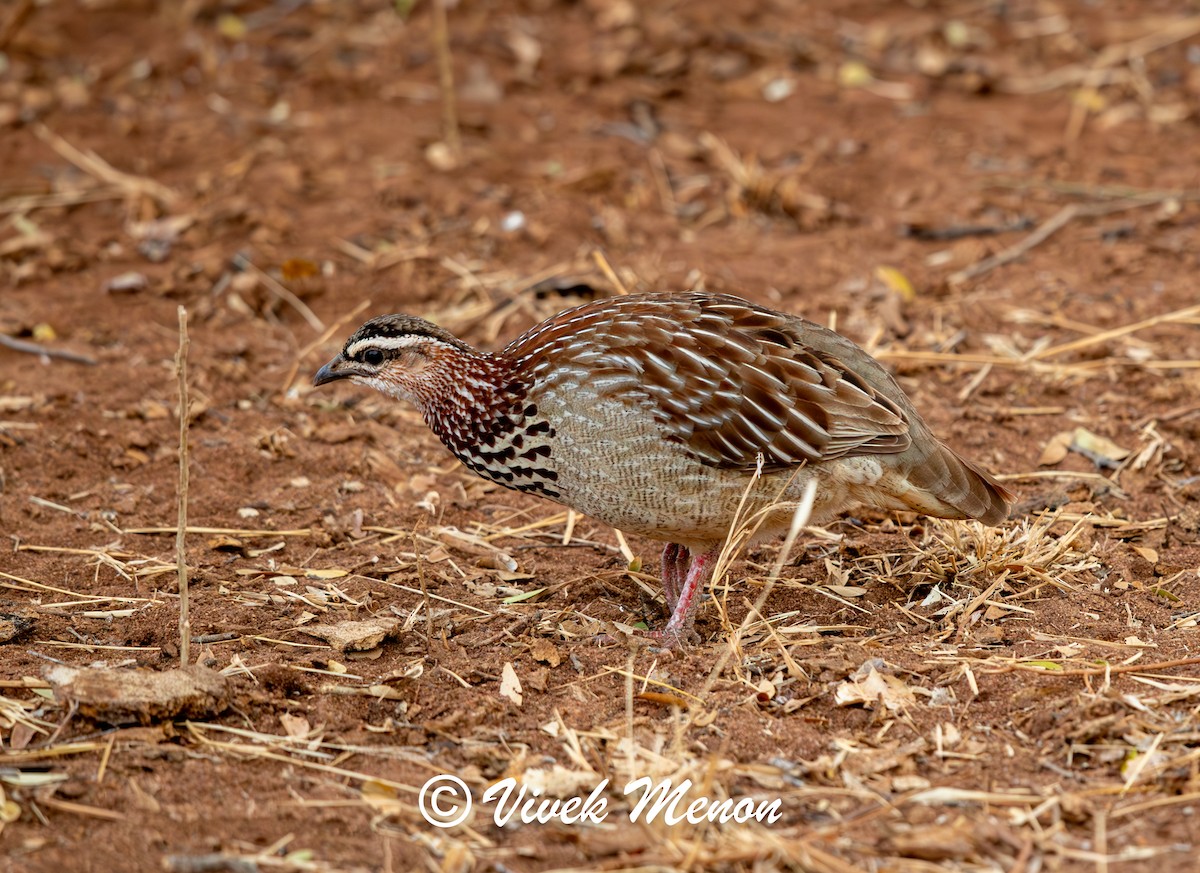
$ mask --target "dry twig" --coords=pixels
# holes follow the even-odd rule
[[[237,267],[253,273],[261,281],[268,291],[293,308],[315,331],[324,332],[326,328],[323,323],[303,301],[284,285],[257,266],[243,255],[239,255],[234,258],[234,262]]]
[[[83,152],[40,122],[33,126],[33,133],[62,157],[89,175],[105,183],[119,187],[130,197],[147,196],[164,206],[174,206],[179,200],[179,194],[155,180],[123,172],[115,168],[91,151]]]
[[[48,348],[39,344],[19,340],[5,334],[0,334],[0,345],[18,352],[65,360],[70,362],[93,366],[97,364],[97,360],[88,356],[66,350]]]
[[[1075,204],[1069,204],[1027,236],[1015,244],[994,255],[983,259],[950,275],[947,280],[951,286],[959,285],[983,275],[998,267],[1016,260],[1043,242],[1071,221],[1079,212],[1079,207]]]
[[[189,457],[188,437],[189,407],[187,376],[187,355],[188,349],[187,312],[186,307],[178,306],[179,344],[175,364],[179,401],[179,463],[177,505],[178,520],[176,534],[176,559],[179,593],[180,665],[185,667],[189,664],[190,630],[188,576],[185,546],[186,542]]]
[[[352,310],[322,332],[320,336],[302,349],[295,357],[287,375],[282,384],[282,389],[285,393],[291,388],[304,359],[316,349],[325,343],[341,329],[344,325],[352,320],[372,304],[369,299],[364,299]]]
[[[1135,209],[1158,204],[1179,197],[1177,191],[1133,197],[1116,202],[1086,204],[1069,204],[1061,209],[1022,240],[994,255],[985,258],[947,277],[947,283],[953,287],[979,277],[996,268],[1015,261],[1048,239],[1078,216],[1100,216],[1131,209]]]
[[[446,143],[455,159],[461,154],[461,137],[458,122],[451,51],[450,50],[447,15],[445,0],[433,0],[432,4],[434,28],[434,37],[439,77],[439,86],[442,101],[444,134]]]
[[[31,18],[36,6],[35,0],[21,0],[20,4],[15,8],[0,33],[0,51],[4,50],[13,40],[27,21]]]

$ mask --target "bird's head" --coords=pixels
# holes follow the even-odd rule
[[[453,370],[454,361],[475,354],[469,346],[445,330],[423,319],[400,314],[378,317],[365,323],[349,337],[340,353],[314,374],[313,385],[318,386],[343,379],[373,388],[389,395],[422,404],[433,386],[447,375],[446,369]]]

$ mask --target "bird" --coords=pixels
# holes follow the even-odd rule
[[[735,519],[762,510],[757,540],[788,530],[798,497],[815,482],[810,524],[821,524],[857,506],[998,524],[1007,518],[1013,496],[996,479],[938,439],[887,369],[854,342],[817,323],[727,294],[691,291],[608,296],[562,311],[528,330],[498,352],[480,351],[429,320],[406,314],[385,315],[366,321],[313,377],[315,387],[343,379],[415,405],[433,434],[471,471],[504,487],[545,497],[621,530],[664,542],[661,580],[670,617],[656,636],[667,649],[693,638],[696,607]]]

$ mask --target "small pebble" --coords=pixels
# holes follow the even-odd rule
[[[110,293],[130,293],[144,290],[148,285],[148,279],[144,274],[134,271],[123,273],[109,280],[105,286],[105,290]]]
[[[787,78],[780,78],[772,80],[765,85],[762,92],[764,98],[767,102],[774,103],[781,102],[793,94],[796,88],[796,84],[794,80]]]

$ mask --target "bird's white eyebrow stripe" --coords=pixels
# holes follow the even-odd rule
[[[383,350],[398,350],[410,347],[422,340],[426,340],[430,338],[411,335],[398,337],[374,337],[361,339],[345,349],[344,353],[345,357],[354,358],[363,348],[377,348]]]

